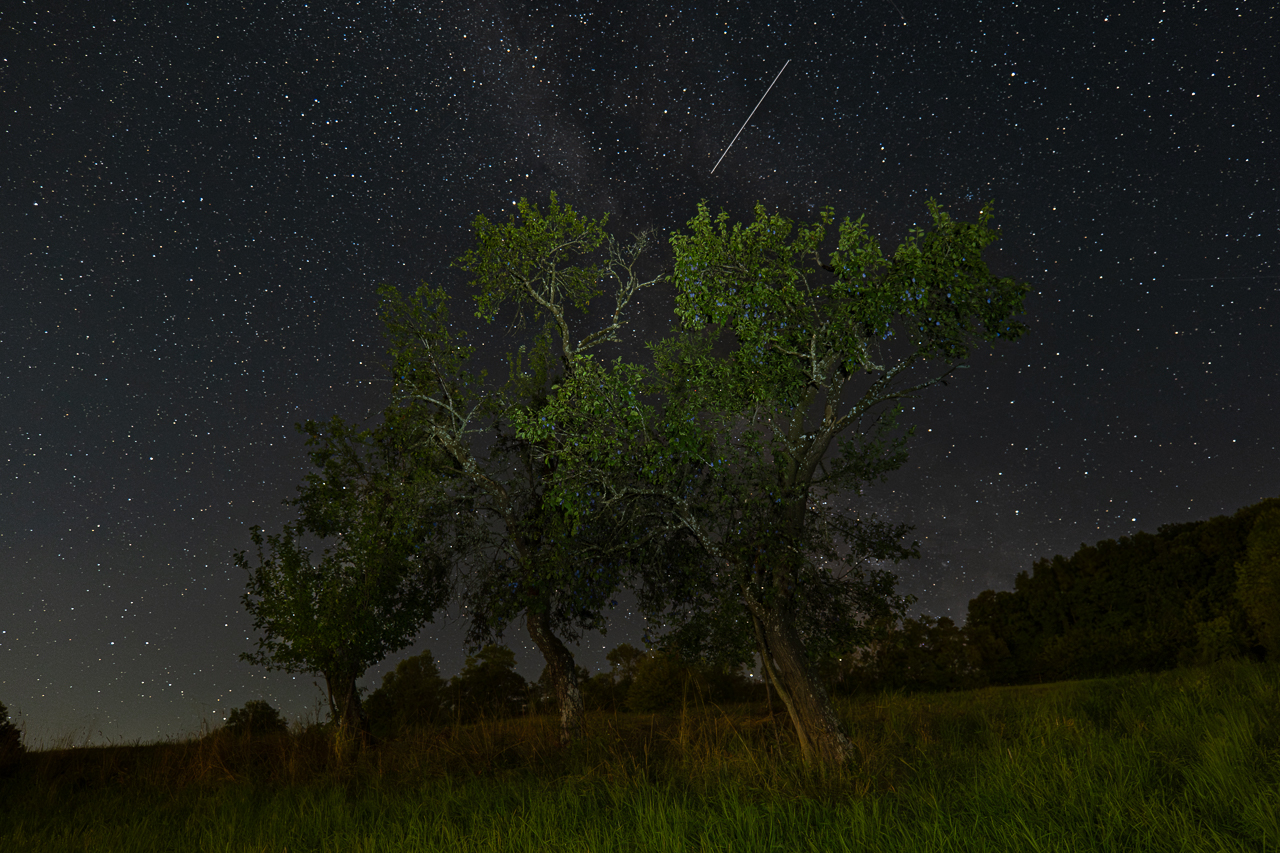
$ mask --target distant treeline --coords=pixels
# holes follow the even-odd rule
[[[889,688],[938,690],[1112,676],[1141,671],[1151,672],[1234,657],[1261,659],[1280,657],[1280,498],[1273,498],[1209,520],[1162,526],[1155,534],[1141,533],[1080,548],[1073,556],[1037,560],[1031,573],[1018,573],[1013,591],[985,591],[969,602],[967,623],[961,628],[946,618],[923,617],[881,627],[879,640],[829,666],[825,678],[834,693],[852,693]]]

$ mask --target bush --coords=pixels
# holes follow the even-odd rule
[[[420,654],[400,661],[394,671],[384,674],[381,686],[369,694],[364,706],[372,734],[379,739],[393,738],[410,729],[427,727],[446,721],[445,700],[448,685],[440,675],[429,649]]]
[[[16,762],[25,751],[21,740],[21,731],[9,720],[7,708],[0,702],[0,770]]]
[[[238,735],[254,735],[258,736],[288,732],[288,724],[277,710],[264,700],[250,700],[241,708],[232,709],[225,725],[226,730]]]

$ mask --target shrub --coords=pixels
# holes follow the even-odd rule
[[[262,735],[282,733],[288,731],[288,724],[277,710],[264,700],[250,700],[241,708],[233,709],[228,716],[225,730],[240,735]]]
[[[400,661],[394,671],[384,674],[381,686],[369,694],[364,706],[372,734],[379,739],[393,738],[410,729],[422,728],[446,721],[445,701],[447,685],[440,673],[429,649],[420,654]]]

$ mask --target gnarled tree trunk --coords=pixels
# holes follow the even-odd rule
[[[770,609],[755,603],[749,609],[755,623],[766,677],[772,682],[786,708],[796,730],[804,758],[831,764],[844,764],[854,759],[854,747],[845,732],[824,689],[808,668],[802,641],[790,620]]]
[[[584,717],[584,704],[573,655],[551,630],[548,607],[536,612],[531,607],[527,612],[527,625],[530,636],[543,655],[555,689],[560,719],[560,743],[566,747],[580,736]]]

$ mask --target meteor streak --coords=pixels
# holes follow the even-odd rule
[[[776,82],[789,64],[790,60],[788,59],[753,110],[737,133],[726,148],[717,162],[711,171],[712,175],[718,166],[741,133],[749,123],[755,112],[776,83]]]

